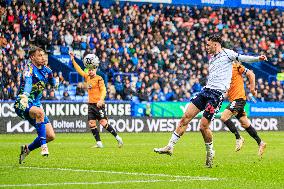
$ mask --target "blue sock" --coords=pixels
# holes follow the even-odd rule
[[[38,136],[28,147],[29,150],[31,151],[40,147],[41,145],[46,144],[46,131],[45,124],[42,122],[38,123],[36,123],[35,127],[37,131]]]
[[[29,150],[31,151],[35,149],[40,147],[41,146],[40,139],[38,136],[28,147]]]
[[[36,123],[35,128],[36,126],[37,133],[40,140],[40,144],[42,145],[46,144],[46,128],[44,122],[39,122],[41,123]]]

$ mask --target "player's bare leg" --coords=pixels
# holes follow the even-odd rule
[[[251,125],[249,119],[248,120],[247,116],[242,116],[239,120],[241,124],[242,127],[246,129],[246,130],[249,134],[251,137],[255,139],[259,147],[258,150],[258,154],[261,158],[264,152],[266,147],[266,143],[265,142],[261,140],[256,131]]]
[[[55,133],[51,124],[52,123],[47,123],[46,125],[45,123],[46,131],[46,137],[47,143],[53,141],[55,138]]]
[[[213,137],[212,132],[209,127],[210,126],[210,122],[212,122],[207,119],[208,118],[202,117],[200,123],[200,130],[202,134],[205,143],[206,149],[206,161],[205,165],[210,168],[211,168],[213,164],[213,160],[215,153],[215,151],[213,149]]]
[[[235,150],[236,152],[240,150],[241,150],[242,147],[244,143],[244,138],[240,136],[240,135],[235,125],[231,120],[230,118],[234,115],[230,110],[226,109],[225,109],[222,114],[221,117],[222,122],[226,125],[231,132],[235,135],[236,139],[236,143]]]
[[[154,152],[161,154],[163,154],[172,155],[174,146],[182,135],[184,134],[187,128],[189,123],[200,111],[193,103],[190,103],[186,111],[180,121],[178,126],[172,135],[169,141],[168,145],[162,148],[154,148]]]
[[[209,127],[209,126],[211,122],[207,119],[204,117],[202,117],[200,121],[200,130],[201,132],[205,143],[211,143],[213,138],[212,132]]]
[[[101,119],[99,122],[103,127],[115,137],[118,143],[118,147],[121,148],[123,145],[123,141],[122,139],[117,133],[111,125],[109,125],[107,119]]]
[[[96,141],[96,145],[92,147],[97,148],[103,148],[103,145],[101,141],[99,131],[96,125],[96,120],[89,120],[89,121],[88,123],[92,133]]]

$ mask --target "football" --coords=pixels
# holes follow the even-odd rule
[[[98,67],[100,62],[98,57],[94,54],[88,54],[84,57],[83,62],[84,66],[87,68],[96,68]]]

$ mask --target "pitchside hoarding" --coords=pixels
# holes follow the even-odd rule
[[[284,116],[284,103],[282,102],[274,102],[272,103],[257,103],[252,106],[250,106],[250,115],[253,116]]]
[[[106,107],[106,111],[109,116],[109,123],[115,127],[118,132],[173,132],[178,125],[180,118],[136,117],[131,116],[131,103],[107,103]],[[81,103],[63,103],[59,102],[57,103],[43,103],[43,107],[50,121],[54,128],[56,133],[83,132],[88,132],[87,115],[87,104]],[[0,133],[26,133],[35,132],[34,128],[30,126],[28,122],[18,118],[14,111],[13,103],[4,102],[0,104]],[[284,116],[279,116],[277,117],[254,117],[250,118],[252,124],[257,130],[268,131],[273,131],[284,130]],[[215,119],[210,126],[213,131],[225,131],[227,129],[221,121],[220,119]],[[187,130],[190,131],[199,131],[198,124],[201,118],[196,118],[191,121]],[[232,119],[241,130],[243,130],[236,119]],[[104,128],[100,128],[101,132],[105,132]]]
[[[259,8],[269,9],[274,8],[278,8],[283,9],[284,7],[284,1],[282,0],[130,0],[132,3],[143,3],[147,2],[152,3],[166,3],[180,5],[202,6],[204,6],[233,7],[238,8],[240,7],[245,8],[249,8],[252,6]],[[108,0],[100,0],[100,2],[103,6],[108,7],[112,5],[114,1]],[[87,0],[79,0],[79,2],[87,2]],[[121,0],[119,0],[123,2],[125,1],[129,1],[129,0]]]
[[[194,5],[205,6],[211,6],[238,7],[249,8],[252,6],[259,8],[269,9],[274,8],[283,8],[284,6],[284,1],[282,0],[177,0],[173,1],[173,4]]]
[[[190,103],[191,102],[154,102],[152,103],[151,104],[152,112],[152,116],[155,117],[174,117],[179,118],[183,115],[187,108]],[[229,102],[223,102],[219,112],[216,115],[217,119],[218,118],[222,115],[221,114],[229,104]],[[250,116],[250,105],[248,102],[245,107],[245,110],[248,116]],[[200,118],[202,117],[203,112],[202,112],[198,114],[197,117]]]
[[[245,111],[248,117],[261,117],[280,116],[284,117],[284,102],[263,102],[251,103],[247,102],[245,107]],[[182,117],[182,116],[186,110],[190,102],[152,102],[151,105],[152,116],[155,117],[173,117],[178,118]],[[221,114],[226,108],[229,104],[229,102],[223,102],[219,112],[217,113],[215,117],[218,118],[222,115]],[[202,112],[197,115],[198,119],[202,117],[203,112]]]
[[[124,117],[118,116],[113,116],[109,119],[109,123],[119,132],[137,132],[135,133],[144,132],[173,132],[178,125],[180,119],[170,118],[144,118],[125,116]],[[88,132],[87,118],[83,116],[51,116],[50,121],[56,133],[71,133]],[[35,132],[35,129],[26,121],[21,120],[21,119],[17,117],[13,119],[1,119],[0,122],[1,126],[0,133],[28,133]],[[284,121],[283,117],[271,117],[269,118],[264,117],[260,118],[250,118],[253,127],[258,131],[273,131],[284,130],[283,123],[284,125]],[[228,130],[224,125],[220,119],[215,119],[212,123],[210,127],[212,131],[226,131]],[[199,118],[196,118],[191,121],[187,130],[188,131],[199,131]],[[233,121],[240,130],[244,130],[236,119],[233,119]],[[101,133],[106,131],[100,126]]]
[[[43,102],[42,104],[45,112],[54,128],[57,133],[62,132],[86,132],[88,127],[87,122],[88,108],[87,104],[83,103],[65,102],[57,102],[47,103]],[[14,110],[14,103],[10,102],[0,102],[0,133],[20,133],[31,132],[35,129],[27,122],[18,117]],[[111,115],[116,117],[125,116],[131,117],[131,107],[130,103],[120,103],[106,103],[106,111],[107,115]]]

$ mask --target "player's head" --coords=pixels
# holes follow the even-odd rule
[[[91,76],[92,77],[96,75],[96,73],[97,69],[89,69],[88,72],[89,76]]]
[[[46,55],[43,49],[36,47],[32,47],[29,51],[29,55],[32,62],[34,64],[37,66],[42,66],[46,64]]]
[[[86,71],[90,77],[92,77],[96,76],[97,68],[99,67],[95,66],[90,67],[86,68]]]
[[[206,49],[209,54],[213,54],[213,55],[217,53],[219,49],[220,50],[221,48],[222,40],[221,36],[217,34],[212,34],[214,35],[210,35],[207,41],[206,45]]]

